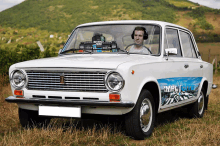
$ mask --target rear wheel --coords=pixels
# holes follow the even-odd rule
[[[154,102],[153,97],[149,91],[144,89],[141,93],[137,102],[134,108],[131,112],[127,114],[125,118],[125,122],[126,130],[127,134],[135,139],[142,140],[146,137],[152,136],[151,135],[152,133],[154,128],[155,116],[155,106]]]
[[[41,128],[39,127],[44,127],[48,126],[48,125],[50,122],[50,118],[46,117],[42,117],[38,115],[38,111],[35,111],[23,109],[19,108],[19,119],[22,126],[22,127],[27,128],[32,128],[36,126],[36,127]]]
[[[190,117],[195,118],[202,118],[204,114],[205,110],[205,96],[203,90],[200,92],[200,94],[197,100],[197,101],[190,105],[189,112]]]

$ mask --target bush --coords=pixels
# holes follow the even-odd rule
[[[27,46],[21,45],[23,46],[19,46],[15,49],[11,49],[7,48],[3,49],[0,48],[0,64],[1,66],[0,75],[7,75],[8,73],[9,68],[11,65],[16,63],[19,62],[30,60],[42,58],[49,57],[57,56],[56,49],[54,48],[51,49],[53,50],[49,50],[49,48],[45,48],[47,49],[43,52],[40,52],[40,51],[39,47],[35,46]]]

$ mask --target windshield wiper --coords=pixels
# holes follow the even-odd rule
[[[62,54],[73,51],[73,53],[78,49],[69,49],[67,50],[66,50],[60,53],[61,54]]]
[[[84,50],[83,50],[85,52],[89,52],[87,53],[93,54],[93,52],[92,51]]]
[[[74,49],[69,49],[62,52],[59,54],[65,54],[63,53],[71,52],[72,50],[73,53],[78,50],[82,50],[82,49],[76,49],[72,48]],[[93,54],[93,52],[87,50],[83,50],[84,51],[81,53],[87,52],[91,54]]]

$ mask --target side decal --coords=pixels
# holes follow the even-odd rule
[[[202,77],[177,77],[173,78],[169,78],[159,79],[157,80],[161,89],[161,96],[162,106],[171,104],[183,101],[197,96],[198,92],[198,89],[202,79]]]

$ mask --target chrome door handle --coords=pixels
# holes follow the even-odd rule
[[[187,68],[190,66],[187,64],[185,64],[184,67]]]
[[[203,65],[200,65],[200,68],[203,68]]]

